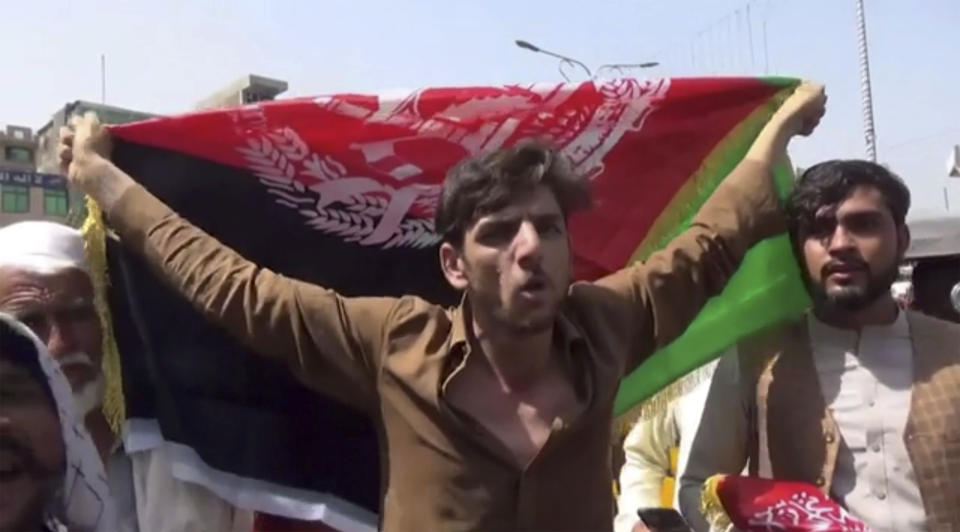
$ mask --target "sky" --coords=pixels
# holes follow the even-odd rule
[[[100,56],[106,57],[106,103],[165,115],[187,111],[199,100],[244,74],[254,73],[288,81],[287,97],[343,92],[374,92],[426,86],[483,85],[561,80],[556,60],[515,47],[516,38],[576,58],[593,68],[606,63],[660,62],[658,67],[628,73],[640,77],[735,75],[783,75],[817,80],[827,85],[828,113],[815,135],[791,144],[791,159],[801,168],[825,159],[865,157],[855,0],[493,0],[473,1],[407,0],[402,2],[378,0],[167,0],[150,2],[109,0],[0,0],[0,33],[6,46],[2,64],[0,123],[41,127],[62,104],[78,99],[101,100]],[[946,161],[952,146],[960,142],[960,3],[956,0],[865,0],[878,159],[904,178],[914,196],[913,219],[946,213],[945,190],[952,214],[960,213],[960,178],[946,178]]]

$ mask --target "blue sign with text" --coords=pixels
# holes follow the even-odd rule
[[[0,185],[16,185],[32,187],[39,187],[47,189],[64,189],[67,185],[67,181],[63,176],[55,174],[21,171],[0,170]]]

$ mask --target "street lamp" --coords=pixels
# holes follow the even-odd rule
[[[604,69],[615,70],[623,74],[623,70],[629,68],[645,69],[658,66],[660,64],[655,61],[631,64],[622,63],[614,64],[605,64],[600,66],[595,74],[582,62],[572,58],[551,51],[545,50],[524,40],[516,40],[515,44],[519,47],[537,53],[541,53],[561,60],[558,69],[561,75],[566,81],[571,81],[563,69],[563,65],[579,66],[586,72],[589,79],[593,80],[597,78]]]
[[[524,40],[516,40],[515,44],[519,47],[536,53],[540,53],[557,58],[561,60],[558,69],[561,75],[566,81],[570,81],[569,78],[561,67],[565,64],[581,67],[586,73],[591,80],[593,75],[589,68],[583,63],[577,60],[557,53],[542,49]]]
[[[960,177],[960,145],[955,145],[948,159],[947,168],[948,176],[953,177]]]
[[[600,77],[600,73],[605,69],[616,70],[620,75],[624,75],[624,69],[634,68],[637,69],[644,69],[659,66],[659,62],[653,61],[648,62],[631,64],[605,64],[598,67],[595,77]]]

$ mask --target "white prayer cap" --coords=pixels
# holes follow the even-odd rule
[[[16,223],[0,228],[0,267],[16,267],[43,274],[53,273],[68,268],[76,268],[88,273],[84,252],[83,240],[79,231],[66,225],[43,221],[27,221]]]

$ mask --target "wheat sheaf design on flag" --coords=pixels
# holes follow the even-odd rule
[[[436,244],[440,238],[434,231],[433,219],[441,190],[440,184],[421,183],[403,184],[421,177],[438,142],[446,143],[468,155],[494,150],[522,139],[533,138],[549,143],[571,162],[575,170],[593,178],[603,171],[603,159],[625,133],[639,130],[656,103],[669,89],[669,80],[641,81],[627,79],[575,86],[559,84],[496,88],[468,99],[447,101],[441,108],[428,111],[430,91],[416,91],[399,99],[378,98],[375,106],[363,106],[342,97],[324,97],[314,100],[323,110],[354,120],[364,127],[380,125],[404,129],[401,135],[351,144],[350,149],[361,153],[362,167],[352,167],[359,175],[351,174],[345,164],[330,155],[311,150],[295,129],[288,127],[251,136],[236,150],[243,155],[247,166],[269,190],[277,203],[297,211],[311,228],[366,246],[423,248]],[[583,99],[584,88],[593,92],[591,99]]]
[[[408,216],[412,207],[417,206],[422,214],[433,214],[441,187],[434,185],[413,185],[397,189],[368,178],[347,175],[345,167],[328,155],[322,157],[310,151],[300,137],[290,127],[277,132],[246,140],[248,145],[238,149],[249,163],[249,167],[276,198],[277,203],[296,210],[306,218],[306,224],[315,229],[342,237],[345,241],[390,248],[395,246],[428,247],[438,242],[439,237],[434,233],[433,218]],[[314,180],[314,184],[304,185],[310,179]]]

